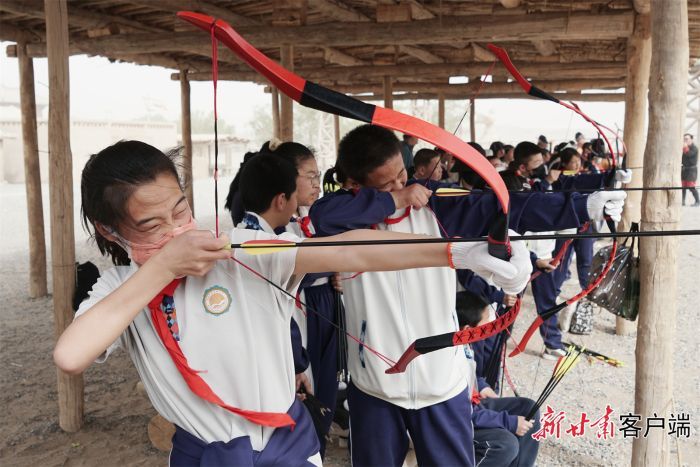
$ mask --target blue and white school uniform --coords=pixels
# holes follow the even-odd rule
[[[262,412],[289,413],[297,422],[294,430],[261,426],[201,398],[191,391],[156,332],[149,308],[144,308],[98,361],[102,361],[118,347],[125,348],[134,363],[154,408],[166,419],[178,427],[171,455],[172,465],[203,461],[243,465],[271,465],[289,462],[311,465],[321,465],[318,442],[309,415],[295,396],[294,374],[289,329],[294,301],[233,261],[220,261],[204,277],[186,277],[172,295],[177,312],[178,344],[190,365],[224,403],[242,409]],[[292,294],[296,293],[300,279],[293,275],[297,251],[293,249],[272,255],[251,256],[240,250],[232,252],[237,259],[259,272]],[[117,288],[136,272],[138,265],[113,267],[102,275],[76,314],[77,318]],[[302,241],[294,235],[284,234],[278,237],[259,231],[235,229],[229,235],[235,244],[256,239],[280,238],[292,241]]]
[[[328,273],[306,274],[299,288],[299,300],[314,311],[308,311],[302,306],[296,306],[293,318],[301,333],[301,342],[308,355],[309,365],[306,373],[313,385],[315,396],[327,410],[323,413],[321,432],[319,438],[321,445],[321,455],[325,453],[326,436],[330,429],[335,413],[338,389],[338,325],[336,305],[336,293],[329,278],[335,273]],[[303,217],[296,217],[285,227],[287,231],[301,237],[312,237],[316,233],[308,217],[303,215],[307,209],[299,208]]]
[[[385,375],[386,365],[364,348],[368,346],[396,360],[416,338],[456,331],[458,327],[455,309],[455,273],[448,268],[425,268],[393,272],[366,272],[344,283],[344,298],[347,310],[346,319],[349,332],[360,338],[361,344],[349,344],[349,366],[352,383],[348,390],[351,419],[352,458],[355,465],[401,465],[408,441],[406,431],[411,433],[419,464],[473,465],[472,448],[466,449],[464,442],[472,440],[470,395],[466,386],[468,369],[462,352],[455,348],[437,351],[417,358],[403,374]],[[450,198],[430,198],[430,209],[397,211],[391,194],[364,187],[356,192],[340,190],[323,197],[312,206],[310,215],[320,237],[353,229],[373,227],[379,230],[442,235],[436,216],[449,234],[467,236],[484,235],[498,206],[496,198],[491,194]],[[511,208],[511,227],[535,230],[538,226],[575,227],[587,219],[584,195],[529,193],[519,197],[514,196]],[[533,208],[538,201],[553,207],[544,213]],[[443,185],[431,182],[428,187],[434,190]],[[426,427],[417,422],[423,418],[430,421]],[[377,442],[391,449],[376,450]]]

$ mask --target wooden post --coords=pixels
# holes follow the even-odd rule
[[[334,129],[334,137],[335,143],[336,157],[337,159],[337,152],[339,148],[340,138],[341,140],[340,133],[340,123],[339,118],[341,118],[337,115],[333,115]]]
[[[393,84],[391,76],[383,76],[383,87],[384,103],[384,107],[389,109],[393,109]]]
[[[627,187],[642,187],[644,150],[646,139],[646,129],[647,97],[649,81],[649,71],[651,56],[650,23],[650,15],[636,15],[634,35],[627,40],[627,75],[625,99],[624,141],[627,148],[627,167],[633,170],[633,180]],[[641,215],[641,207],[642,191],[628,191],[620,230],[628,230],[632,222],[639,222]],[[616,335],[629,335],[636,327],[636,323],[617,317],[616,322]]]
[[[445,127],[445,100],[444,93],[439,93],[438,96],[438,125],[439,127],[444,129]]]
[[[75,246],[73,212],[73,181],[70,143],[68,33],[68,16],[66,0],[44,0],[45,11],[49,83],[49,126],[48,131],[49,153],[49,176],[53,291],[54,328],[56,339],[73,320],[72,300],[75,286]],[[57,369],[59,414],[59,425],[64,431],[73,432],[79,430],[83,422],[83,375],[72,376]]]
[[[272,111],[273,137],[279,139],[281,138],[280,133],[280,114],[279,93],[276,87],[271,87],[272,104],[271,109]]]
[[[470,98],[470,106],[469,110],[470,124],[470,139],[471,143],[476,141],[475,118],[475,100],[474,98]]]
[[[41,179],[38,146],[33,60],[25,54],[26,43],[18,43],[18,51],[23,147],[29,235],[29,297],[34,298],[47,295],[47,277],[46,254]]]
[[[285,95],[281,95],[280,124],[280,139],[283,141],[293,141],[294,136],[293,127],[293,103],[292,99]],[[281,48],[281,58],[282,66],[292,71],[294,70],[293,57],[293,47],[290,45],[283,45]]]
[[[190,84],[187,75],[187,70],[180,70],[180,77],[181,101],[181,133],[183,148],[183,174],[185,189],[185,194],[193,214],[194,214],[193,184],[193,149],[191,125],[191,111]]]
[[[651,39],[652,47],[649,90],[649,126],[644,159],[644,186],[678,186],[680,179],[680,155],[682,150],[683,116],[685,112],[689,53],[688,21],[686,0],[673,1],[651,0]],[[677,294],[678,237],[644,237],[640,243],[640,306],[636,346],[635,399],[635,412],[643,417],[656,416],[667,419],[672,411]],[[642,204],[641,231],[679,229],[680,207],[680,194],[676,191],[649,191],[643,193]],[[633,439],[631,466],[669,466],[669,445],[672,441],[666,430],[649,430],[648,435]],[[683,260],[691,260],[685,254]]]

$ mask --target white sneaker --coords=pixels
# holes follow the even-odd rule
[[[542,355],[542,358],[549,360],[556,360],[562,357],[566,356],[566,352],[562,349],[557,349],[545,347],[545,349]]]

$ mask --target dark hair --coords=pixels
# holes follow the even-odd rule
[[[495,141],[490,145],[490,149],[492,150],[494,157],[498,151],[501,150],[505,150],[505,147],[503,143],[499,141]]]
[[[344,175],[361,184],[366,183],[367,175],[400,153],[400,142],[393,132],[387,129],[369,124],[365,124],[357,127],[346,134],[340,141],[338,152],[337,166]]]
[[[592,150],[592,144],[589,142],[587,142],[582,145],[582,149],[587,149]]]
[[[685,133],[684,136],[688,136],[691,140],[694,140],[694,138],[693,134],[687,133]]]
[[[109,255],[115,265],[129,265],[130,261],[126,252],[121,246],[103,237],[95,227],[96,222],[117,231],[118,225],[128,219],[127,204],[128,199],[139,186],[154,181],[160,174],[171,174],[182,188],[175,161],[180,155],[180,148],[171,150],[167,154],[148,144],[138,141],[120,141],[90,156],[82,172],[81,181],[81,211],[84,228],[93,236],[100,252],[104,255]]]
[[[286,159],[290,162],[297,168],[298,168],[300,164],[307,160],[315,158],[311,149],[297,142],[285,142],[280,144],[273,149],[270,149],[270,141],[264,143],[260,153],[268,153],[280,156]]]
[[[455,173],[459,173],[460,179],[465,181],[469,185],[474,188],[478,188],[480,189],[485,187],[486,183],[474,170],[459,159],[455,157],[454,163],[449,172]],[[486,153],[482,146],[475,142],[466,143],[478,152],[486,159]]]
[[[577,132],[575,135],[575,140],[577,140],[580,136],[584,136],[583,135],[581,132]]]
[[[525,191],[526,189],[527,179],[517,174],[517,172],[511,169],[506,170],[499,173],[505,184],[507,189],[510,191]]]
[[[483,318],[484,309],[490,305],[484,298],[470,291],[467,290],[456,293],[456,310],[459,326],[461,328],[465,326],[476,327]]]
[[[288,200],[296,189],[296,183],[297,171],[293,164],[284,158],[268,154],[260,154],[247,162],[241,172],[239,191],[245,210],[260,214],[268,210],[274,198],[283,193]]]
[[[508,145],[504,145],[503,148],[506,153],[512,149],[514,149],[514,146],[509,144]]]
[[[514,168],[518,168],[521,165],[527,165],[531,157],[538,154],[542,154],[540,148],[535,144],[528,141],[523,141],[518,144],[515,148],[514,153],[514,158],[513,162]]]
[[[592,152],[593,152],[595,156],[604,157],[606,153],[606,146],[605,141],[601,138],[597,138],[592,140],[591,139],[592,148]]]
[[[553,151],[555,155],[565,148],[568,144],[567,142],[562,142],[554,146],[554,150]]]
[[[573,148],[568,147],[563,150],[559,153],[559,157],[561,161],[561,166],[567,165],[574,157],[581,157],[575,149]]]
[[[328,193],[337,191],[341,186],[345,183],[346,179],[338,169],[338,168],[334,166],[328,169],[325,173],[323,177],[322,184],[324,193]]]
[[[426,166],[430,164],[431,161],[435,158],[440,157],[440,153],[434,150],[426,148],[423,148],[416,152],[413,159],[414,163],[414,167]]]

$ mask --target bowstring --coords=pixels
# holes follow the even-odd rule
[[[214,171],[213,175],[214,181],[214,196],[215,218],[215,235],[217,239],[220,235],[219,222],[218,189],[218,123],[217,100],[218,63],[218,45],[215,33],[215,21],[211,25],[210,30],[212,49],[212,71],[213,93],[214,121]]]
[[[391,367],[397,364],[395,361],[373,348],[369,346],[363,341],[342,328],[337,324],[314,309],[282,287],[266,277],[261,273],[247,264],[236,258],[232,252],[230,259],[255,276],[264,281],[283,294],[292,299],[296,303],[302,305],[307,312],[309,311],[328,323],[360,345],[371,353],[375,355],[386,364]],[[235,279],[232,275],[225,271],[224,273]]]

